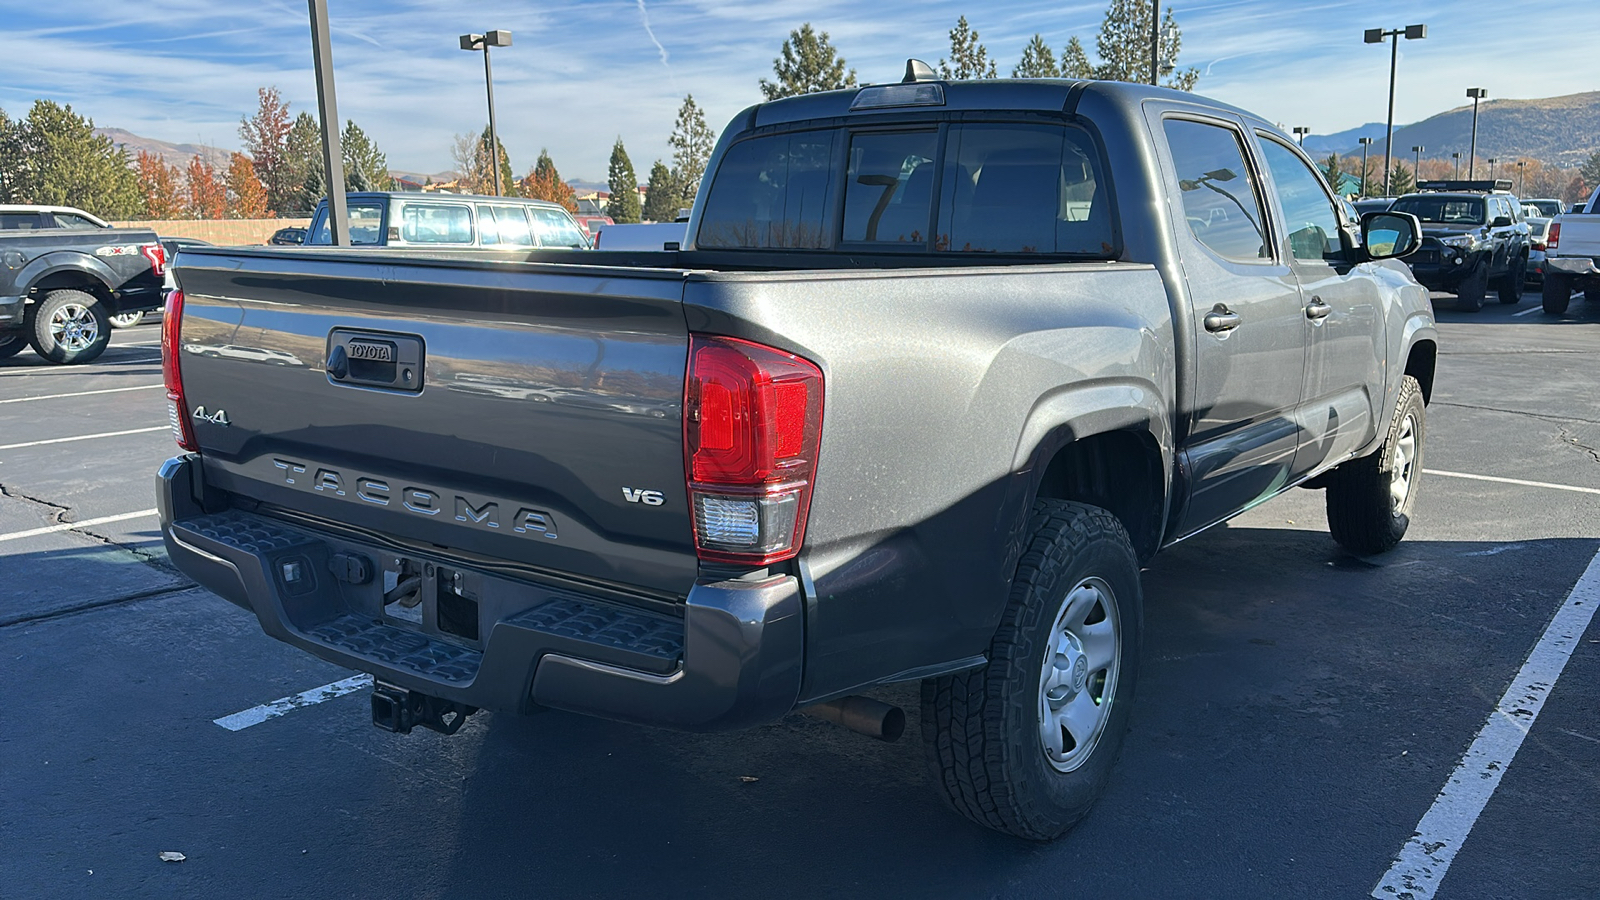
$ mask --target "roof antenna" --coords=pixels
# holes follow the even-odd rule
[[[915,59],[907,59],[906,68],[902,83],[912,83],[926,81],[934,81],[938,80],[937,74],[933,68],[923,61]]]

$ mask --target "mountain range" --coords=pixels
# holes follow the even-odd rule
[[[1506,160],[1523,156],[1563,167],[1580,166],[1590,154],[1600,149],[1600,90],[1549,98],[1527,100],[1491,99],[1478,104],[1476,153],[1480,159],[1495,157]],[[1423,146],[1422,158],[1442,159],[1457,151],[1465,157],[1472,141],[1473,106],[1465,105],[1395,129],[1394,143],[1399,157],[1410,157],[1414,146]],[[1373,137],[1370,153],[1381,156],[1384,147],[1385,125],[1379,121],[1329,135],[1306,135],[1304,145],[1308,153],[1360,154],[1359,137]]]

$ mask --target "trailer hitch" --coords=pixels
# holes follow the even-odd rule
[[[400,734],[409,734],[414,727],[421,726],[446,735],[453,735],[461,728],[468,716],[476,712],[477,708],[435,697],[394,685],[375,681],[371,698],[372,724],[381,729]]]

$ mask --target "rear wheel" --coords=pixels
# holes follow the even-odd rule
[[[1330,472],[1326,490],[1327,519],[1334,540],[1356,555],[1371,555],[1388,551],[1398,544],[1409,527],[1409,518],[1416,502],[1418,482],[1422,473],[1426,418],[1420,385],[1414,377],[1404,375],[1386,439],[1373,454],[1346,462]]]
[[[28,342],[26,333],[19,331],[0,333],[0,360],[7,359],[15,355],[27,346]]]
[[[109,320],[99,299],[85,292],[74,290],[58,290],[50,293],[42,301],[31,306],[28,311],[28,328],[29,342],[37,354],[56,364],[85,363],[91,361],[103,353],[110,340]]]
[[[1524,289],[1527,263],[1525,258],[1519,258],[1512,263],[1498,289],[1498,299],[1503,304],[1516,304],[1521,302]]]
[[[1487,259],[1482,259],[1477,264],[1472,273],[1458,285],[1456,293],[1458,298],[1457,309],[1475,312],[1482,309],[1487,291],[1489,265]]]
[[[980,825],[1027,839],[1048,841],[1065,833],[1086,814],[1106,784],[1123,740],[1134,690],[1142,624],[1142,597],[1137,559],[1125,529],[1113,515],[1100,508],[1065,501],[1041,500],[1034,507],[1031,539],[1019,563],[1009,601],[989,650],[986,668],[924,681],[922,689],[922,728],[935,781],[950,807]]]
[[[1566,312],[1570,302],[1574,281],[1571,276],[1547,272],[1542,287],[1542,304],[1544,312],[1551,315],[1560,315]]]

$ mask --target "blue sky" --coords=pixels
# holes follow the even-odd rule
[[[452,135],[480,131],[486,118],[481,56],[457,49],[457,34],[497,27],[512,30],[516,46],[494,52],[498,128],[520,176],[548,146],[563,176],[603,181],[612,141],[621,135],[642,181],[653,158],[670,158],[666,139],[684,93],[693,93],[715,130],[760,95],[758,85],[790,30],[807,21],[826,32],[863,82],[896,81],[909,55],[935,63],[948,52],[947,32],[964,12],[1006,75],[1035,31],[1058,50],[1077,34],[1091,53],[1106,2],[862,2],[855,0],[756,3],[737,0],[600,0],[560,3],[501,0],[331,0],[331,19],[340,115],[357,121],[386,151],[392,168],[428,172],[449,168]],[[1197,0],[1171,3],[1184,36],[1180,65],[1200,68],[1199,91],[1282,122],[1326,134],[1385,118],[1389,47],[1361,43],[1362,29],[1427,23],[1427,40],[1401,43],[1396,121],[1404,124],[1464,103],[1467,86],[1487,87],[1491,99],[1545,97],[1600,89],[1600,67],[1591,59],[1600,34],[1600,4],[1592,0],[1545,0],[1536,4],[1458,0],[1450,2],[1288,2],[1284,0]],[[0,0],[0,108],[18,118],[37,96],[68,102],[98,123],[173,142],[204,142],[237,149],[239,117],[254,110],[258,86],[277,85],[294,110],[316,111],[306,4],[287,1],[108,3],[103,0],[55,0],[46,4]]]

